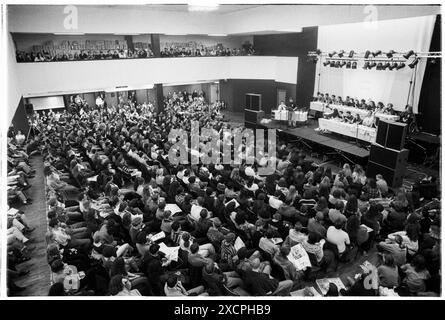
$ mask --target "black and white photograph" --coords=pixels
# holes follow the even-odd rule
[[[243,315],[268,315],[275,306],[266,304],[272,300],[413,299],[438,300],[442,298],[441,202],[442,46],[441,2],[372,3],[225,1],[184,1],[148,3],[23,3],[7,0],[2,5],[3,122],[1,135],[2,190],[1,299],[191,300],[204,307],[190,307],[171,300],[172,316],[191,315],[204,319],[213,313]],[[213,299],[223,299],[233,306],[205,307]]]

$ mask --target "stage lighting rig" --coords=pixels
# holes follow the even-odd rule
[[[338,57],[342,58],[345,52],[346,51],[342,50],[338,53]]]
[[[357,63],[355,60],[352,64],[352,69],[357,69]]]
[[[338,53],[335,51],[332,52],[327,55],[331,58]]]
[[[349,56],[347,57],[352,58],[353,58],[354,54],[355,54],[354,50],[352,50],[349,52]]]
[[[363,67],[364,70],[365,68],[365,70],[369,68],[369,61],[366,61]]]
[[[368,58],[371,53],[368,49],[365,53],[364,58],[367,59],[368,59]]]
[[[329,65],[331,62],[329,60],[325,60],[327,61],[323,62],[323,64],[325,67]]]

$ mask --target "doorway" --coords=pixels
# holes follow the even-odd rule
[[[277,90],[277,102],[276,106],[278,106],[282,100],[285,104],[286,102],[286,90],[278,89]]]

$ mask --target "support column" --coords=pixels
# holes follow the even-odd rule
[[[151,46],[155,57],[160,57],[160,35],[158,34],[151,34]]]
[[[155,105],[156,107],[158,112],[163,112],[164,110],[164,100],[163,89],[163,85],[161,84],[156,84],[154,85],[155,93],[155,100],[156,98]]]

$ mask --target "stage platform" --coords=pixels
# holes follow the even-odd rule
[[[315,130],[318,126],[318,121],[312,121],[308,124],[295,128],[287,127],[287,125],[277,123],[279,122],[272,121],[272,122],[262,125],[268,128],[276,129],[280,132],[297,138],[297,139],[304,139],[308,143],[314,143],[334,150],[334,151],[342,153],[364,159],[369,157],[370,151],[355,141],[347,139],[338,135],[331,133],[322,133]]]
[[[257,126],[258,128],[263,127],[265,128],[276,129],[279,133],[281,135],[285,134],[289,136],[289,140],[297,140],[299,141],[304,140],[304,142],[310,145],[315,144],[331,149],[346,157],[353,156],[358,158],[363,161],[369,157],[370,152],[366,147],[367,143],[363,142],[359,143],[353,139],[344,137],[334,133],[322,133],[315,130],[318,126],[318,120],[308,120],[307,124],[300,125],[296,128],[288,127],[286,123],[273,120],[267,124],[261,124]],[[244,113],[239,113],[225,112],[224,115],[226,120],[232,123],[244,124]]]

